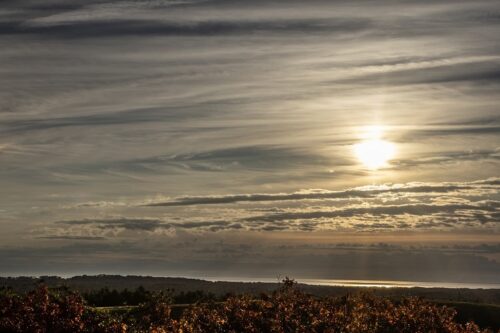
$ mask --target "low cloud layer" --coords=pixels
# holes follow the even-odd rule
[[[47,224],[34,233],[45,232],[49,238],[64,235],[68,237],[106,237],[110,239],[118,239],[138,233],[164,234],[172,236],[179,232],[195,233],[244,231],[275,232],[315,232],[330,231],[353,232],[374,232],[429,231],[498,232],[500,219],[499,179],[495,178],[470,182],[390,184],[352,188],[342,191],[313,190],[276,194],[256,194],[196,197],[184,197],[142,205],[129,204],[128,208],[135,215],[141,214],[148,217],[106,217],[65,220]],[[123,210],[125,206],[111,202],[104,204],[80,203],[73,208],[89,215],[89,211],[98,210],[101,217],[106,210]]]

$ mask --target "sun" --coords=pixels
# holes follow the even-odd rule
[[[362,136],[364,141],[354,145],[354,153],[363,165],[367,168],[372,170],[376,170],[387,165],[387,163],[395,156],[395,145],[388,141],[382,139],[384,130],[383,127],[377,126],[371,126],[364,129]]]

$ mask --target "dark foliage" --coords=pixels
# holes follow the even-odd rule
[[[132,291],[125,289],[121,291],[117,291],[116,289],[111,290],[108,288],[103,288],[97,291],[92,291],[83,293],[82,295],[89,305],[101,307],[108,306],[133,305],[138,305],[148,300],[151,296],[151,292],[144,289],[144,287],[140,286],[136,290]]]
[[[137,306],[147,301],[153,296],[153,292],[146,290],[144,287],[140,286],[133,291],[126,289],[119,291],[115,289],[103,288],[96,291],[90,291],[82,293],[83,298],[85,299],[88,305],[99,307],[130,305]],[[216,295],[212,293],[207,293],[200,290],[193,291],[181,292],[176,294],[172,291],[170,291],[172,302],[178,304],[193,304],[199,302],[217,301],[222,301],[225,297],[216,297]]]

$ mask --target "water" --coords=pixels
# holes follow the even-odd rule
[[[333,286],[359,287],[396,288],[411,288],[415,287],[430,288],[451,288],[458,289],[462,288],[471,289],[500,289],[500,283],[467,283],[445,282],[428,282],[406,281],[399,281],[361,280],[348,280],[326,279],[294,279],[299,283],[312,285]],[[225,278],[220,277],[216,278],[202,278],[209,281],[246,282],[253,282],[276,283],[280,280],[276,278]]]

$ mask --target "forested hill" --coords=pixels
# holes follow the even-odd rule
[[[87,276],[87,275],[64,278],[54,276],[28,277],[0,277],[0,287],[11,288],[19,292],[23,292],[34,289],[36,285],[42,282],[50,287],[64,286],[82,293],[99,290],[103,288],[115,289],[121,291],[125,289],[134,290],[141,286],[150,291],[171,290],[177,293],[195,291],[201,291],[219,296],[230,293],[235,294],[258,294],[275,290],[279,283],[243,282],[225,282],[221,281],[215,282],[197,279],[164,277],[136,276],[104,275]],[[368,288],[377,295],[388,297],[417,296],[432,300],[494,304],[500,305],[500,289],[460,289],[438,288]],[[319,286],[300,284],[300,288],[307,293],[319,296],[337,296],[369,289],[364,287]]]

